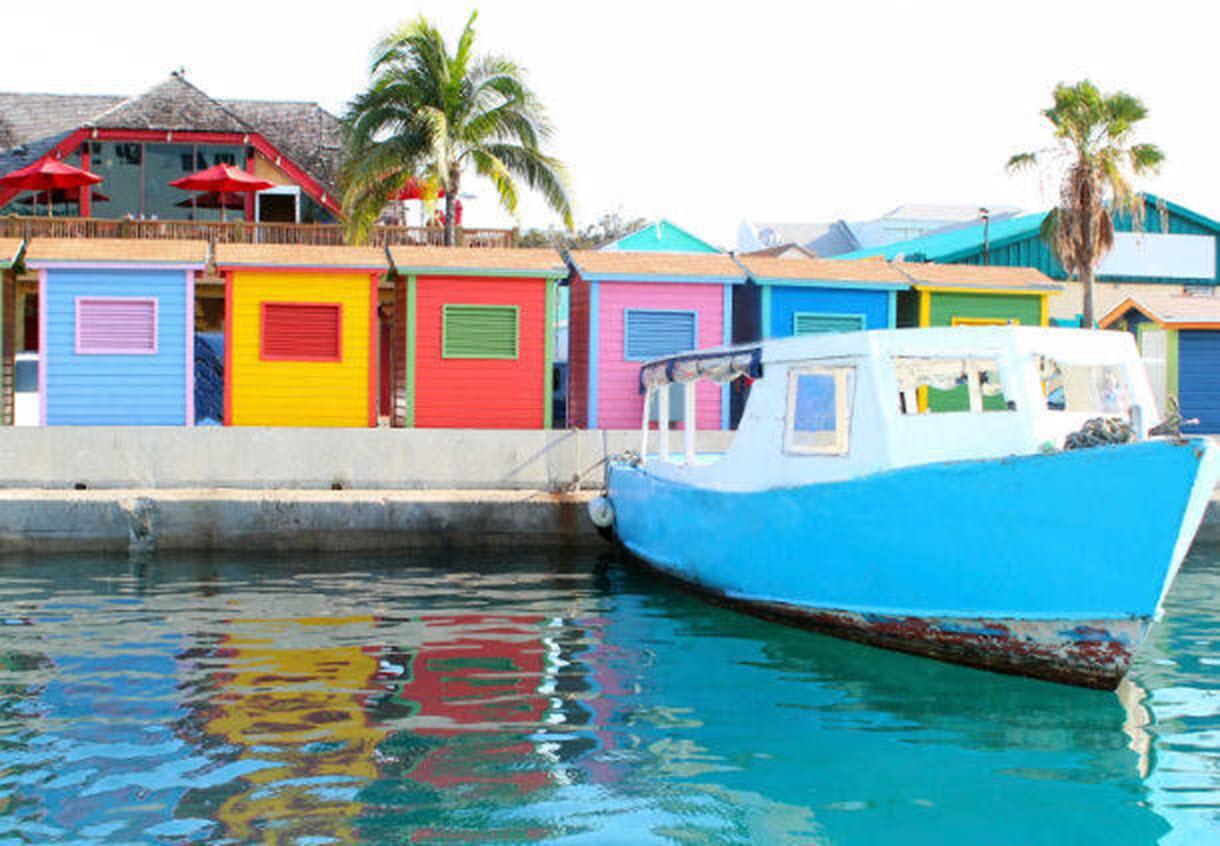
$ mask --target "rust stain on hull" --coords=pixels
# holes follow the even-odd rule
[[[1095,689],[1115,690],[1124,676],[1152,621],[1141,618],[1027,621],[980,618],[941,618],[872,614],[807,608],[781,603],[741,599],[679,577],[623,550],[631,560],[710,600],[764,618],[879,647],[991,671]]]

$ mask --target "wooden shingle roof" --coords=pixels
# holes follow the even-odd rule
[[[112,263],[181,264],[185,266],[203,266],[207,260],[208,245],[206,241],[73,238],[36,238],[28,241],[26,249],[26,264],[30,266],[61,263]]]
[[[605,251],[571,251],[569,258],[583,278],[590,279],[615,279],[624,281],[658,279],[680,279],[684,278],[722,280],[728,282],[740,282],[745,280],[745,272],[731,256],[723,254]]]
[[[984,266],[960,264],[918,263],[895,262],[893,266],[900,270],[916,287],[956,288],[1035,293],[1054,293],[1062,291],[1063,287],[1035,268],[999,266]]]
[[[888,286],[909,287],[910,281],[900,270],[884,260],[874,259],[849,261],[817,258],[789,259],[754,254],[739,256],[738,261],[755,281],[832,282],[873,283]]]
[[[384,271],[388,269],[388,263],[384,249],[378,247],[259,244],[217,244],[214,251],[214,262],[217,268],[240,267],[276,267],[300,269],[346,269],[366,271]]]
[[[1134,296],[1127,297],[1112,308],[1100,319],[1099,324],[1104,329],[1117,322],[1129,311],[1137,310],[1156,323],[1170,326],[1197,325],[1220,326],[1220,298],[1212,295],[1188,295],[1180,293],[1145,290]]]
[[[394,272],[398,274],[457,275],[468,273],[479,275],[493,275],[499,272],[505,275],[558,277],[566,275],[567,268],[558,252],[550,248],[522,248],[484,249],[453,247],[414,246],[393,246],[388,249]]]

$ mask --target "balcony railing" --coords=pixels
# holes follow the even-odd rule
[[[345,243],[341,226],[334,224],[153,220],[10,216],[0,218],[0,237],[23,238],[116,238],[137,239],[204,240],[210,243],[243,243],[309,245],[340,245]],[[375,246],[418,245],[444,245],[444,232],[442,228],[378,225],[372,231],[371,244]],[[457,244],[464,247],[485,248],[502,248],[515,246],[516,231],[511,229],[467,228],[458,227]]]

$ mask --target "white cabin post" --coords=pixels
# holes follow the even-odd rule
[[[684,400],[684,411],[683,434],[685,464],[690,465],[695,463],[696,447],[696,433],[697,429],[696,412],[697,382],[691,381],[683,384]]]
[[[658,389],[658,415],[659,449],[661,461],[669,461],[669,400],[670,384],[666,383]]]
[[[646,390],[643,405],[641,435],[640,457],[642,462],[646,461],[648,447],[649,433],[649,425],[650,411],[654,390],[650,385]]]
[[[967,369],[967,382],[968,390],[969,410],[976,413],[983,411],[983,397],[981,383],[983,372],[979,369],[970,365]]]

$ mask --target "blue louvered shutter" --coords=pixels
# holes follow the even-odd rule
[[[633,361],[642,361],[694,349],[698,345],[696,332],[697,316],[695,312],[685,311],[641,310],[630,309],[625,312],[625,359]]]
[[[815,334],[854,331],[865,329],[863,315],[824,314],[820,313],[798,312],[793,315],[793,334],[797,336]]]

